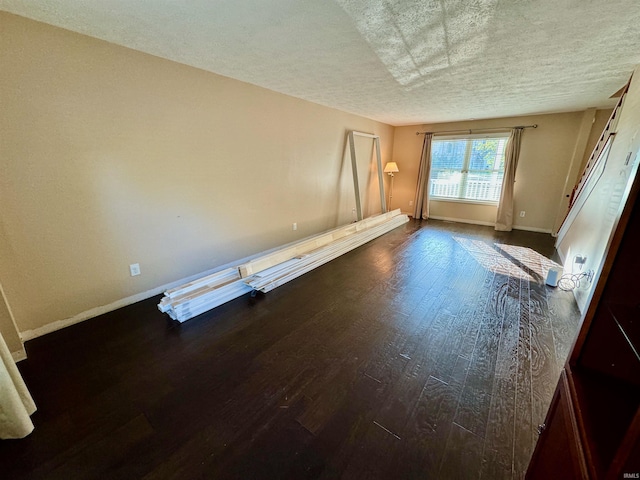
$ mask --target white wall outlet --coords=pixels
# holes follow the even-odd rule
[[[297,230],[297,224],[295,221],[292,225],[292,230],[295,231]]]
[[[409,202],[409,206],[413,206],[413,200],[410,200]]]
[[[525,217],[526,212],[523,210],[522,212],[521,210],[519,216],[521,217]]]
[[[129,265],[130,273],[131,276],[136,276],[141,274],[140,265],[137,263],[133,264],[131,264]]]

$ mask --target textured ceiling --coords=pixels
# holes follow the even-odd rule
[[[577,110],[613,105],[609,97],[625,83],[636,64],[640,63],[640,4],[635,0],[195,0],[0,0],[0,9],[307,100],[395,125],[416,124]]]

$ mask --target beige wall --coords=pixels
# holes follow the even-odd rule
[[[0,13],[0,139],[0,273],[17,325],[27,338],[84,318],[109,305],[234,260],[351,221],[354,204],[350,167],[343,154],[346,132],[352,129],[381,135],[383,162],[391,159],[393,127],[311,103],[5,13]],[[371,146],[365,143],[359,156],[365,179],[371,174]],[[366,213],[375,213],[375,188],[365,188]],[[140,263],[142,275],[130,278],[128,264]]]
[[[616,130],[616,134],[609,153],[604,171],[566,233],[562,231],[558,239],[558,250],[565,259],[565,270],[571,270],[573,257],[578,254],[588,257],[582,271],[593,269],[598,272],[614,224],[617,218],[625,189],[634,167],[638,161],[637,155],[640,145],[640,67],[636,72],[621,112]],[[580,309],[584,311],[595,282],[589,285],[574,291]],[[630,154],[631,161],[625,166],[626,157]]]
[[[408,204],[414,199],[423,136],[416,136],[416,131],[446,131],[451,130],[492,128],[506,126],[538,124],[538,129],[526,129],[523,134],[515,187],[514,227],[536,231],[551,232],[553,227],[582,117],[582,112],[566,113],[462,122],[442,124],[396,127],[393,156],[401,171],[396,178],[394,197],[403,210],[411,212],[414,208]],[[431,201],[430,212],[433,216],[487,224],[495,224],[496,206],[477,205],[449,202]],[[526,213],[524,219],[518,216],[523,209]]]

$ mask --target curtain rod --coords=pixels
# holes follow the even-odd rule
[[[516,128],[537,128],[538,126],[536,123],[531,125],[525,125],[509,127],[497,127],[491,128],[471,129],[457,130],[434,132],[429,131],[421,132],[416,132],[416,135],[427,134],[439,135],[461,133],[466,133],[471,134],[474,132],[485,132],[499,130],[508,130]]]

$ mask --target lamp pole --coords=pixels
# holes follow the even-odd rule
[[[398,166],[396,162],[389,162],[385,165],[384,172],[384,173],[388,173],[388,174],[391,178],[391,183],[390,187],[389,200],[388,210],[392,209],[391,208],[392,197],[393,191],[394,173],[400,172]]]

